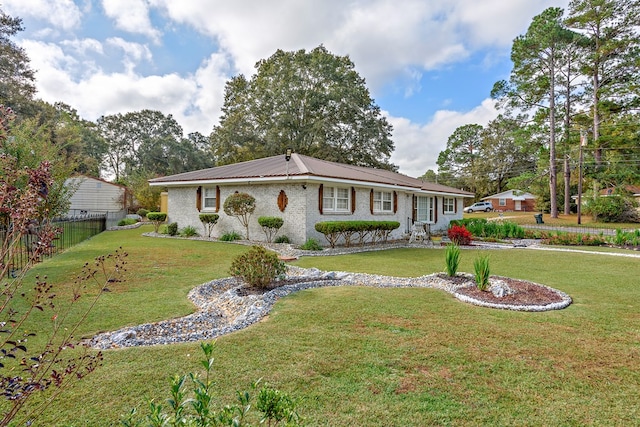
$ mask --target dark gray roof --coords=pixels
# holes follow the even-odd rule
[[[289,179],[314,177],[368,183],[414,188],[420,190],[473,196],[473,194],[465,191],[433,183],[429,183],[398,173],[386,170],[337,163],[293,153],[289,162],[281,155],[178,174],[149,180],[150,184],[159,185],[165,184],[174,186],[183,183],[193,183],[199,181],[216,181],[249,179],[257,181],[264,179],[284,178],[289,177]]]

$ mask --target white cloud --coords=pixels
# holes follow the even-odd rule
[[[84,39],[65,40],[61,42],[60,41],[60,45],[67,47],[71,49],[76,53],[83,56],[89,53],[93,53],[104,54],[103,45],[98,40],[90,38],[86,38]]]
[[[289,50],[303,48],[310,49],[322,43],[335,54],[349,55],[374,91],[402,73],[414,74],[463,60],[475,49],[497,45],[507,48],[516,36],[525,30],[532,17],[548,6],[568,3],[568,0],[542,0],[534,2],[527,0],[489,0],[480,2],[474,0],[329,0],[318,2],[245,0],[240,2],[195,0],[186,3],[169,0],[151,0],[151,5],[159,8],[174,21],[189,25],[201,32],[216,39],[224,52],[229,54],[240,72],[251,75],[255,61],[268,57],[277,49]],[[417,89],[414,78],[405,78],[408,88],[400,92],[413,93]]]
[[[82,13],[73,0],[4,0],[1,5],[6,12],[13,16],[26,17],[30,17],[43,20],[58,28],[65,30],[70,30],[80,25],[82,17]]]
[[[144,35],[150,38],[155,42],[159,41],[161,33],[153,27],[149,15],[149,4],[144,0],[102,0],[102,5],[107,16],[113,20],[117,28],[131,33]]]
[[[400,165],[400,172],[415,177],[422,176],[428,169],[437,170],[437,160],[439,153],[445,149],[449,136],[460,126],[468,124],[477,124],[484,125],[497,117],[498,113],[494,106],[494,100],[487,99],[479,106],[467,112],[459,112],[447,110],[439,110],[428,124],[422,125],[414,123],[405,118],[388,116],[388,121],[394,126],[393,137],[396,146],[390,162]]]
[[[50,102],[62,101],[76,108],[82,117],[89,120],[95,120],[103,115],[148,109],[159,110],[166,114],[172,114],[187,131],[197,130],[206,134],[210,131],[219,111],[222,102],[206,104],[201,99],[210,97],[215,90],[212,86],[219,85],[223,88],[225,83],[213,80],[208,83],[205,78],[192,76],[182,77],[174,73],[158,76],[141,76],[130,71],[109,74],[96,70],[80,79],[74,80],[72,70],[87,66],[64,52],[60,47],[53,44],[31,41],[27,41],[22,44],[33,57],[32,64],[37,73],[38,96]],[[215,67],[211,66],[207,75],[210,79]],[[210,93],[204,93],[202,89],[208,89]],[[203,106],[194,109],[193,104]],[[199,108],[209,108],[204,111]]]
[[[123,61],[122,61],[126,71],[130,73],[134,70],[137,64],[142,61],[152,61],[152,54],[148,47],[139,43],[129,42],[119,37],[107,38],[106,43],[121,49],[124,53]]]

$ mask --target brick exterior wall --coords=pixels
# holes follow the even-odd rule
[[[506,198],[504,206],[500,206],[498,198],[493,198],[489,199],[482,199],[484,200],[491,201],[495,211],[516,211],[516,204],[514,200],[510,198]],[[535,212],[535,199],[525,199],[520,202],[521,204],[519,211],[526,212]]]
[[[407,219],[412,218],[412,193],[397,191],[397,213],[371,214],[370,207],[370,189],[386,191],[391,191],[370,186],[354,186],[355,191],[356,207],[354,213],[319,213],[319,183],[281,183],[277,184],[265,184],[220,186],[219,219],[213,230],[212,236],[217,238],[228,232],[235,231],[244,237],[246,232],[237,218],[227,216],[223,210],[224,200],[234,192],[245,192],[256,198],[256,209],[250,220],[249,236],[251,240],[265,241],[266,238],[256,219],[261,216],[275,216],[283,218],[284,224],[277,235],[286,235],[293,244],[301,245],[309,238],[314,238],[323,245],[327,243],[323,235],[315,230],[315,223],[322,221],[351,220],[372,220],[399,221],[401,226],[390,235],[391,240],[403,238],[407,229]],[[199,213],[210,211],[203,210],[199,212],[197,208],[197,186],[190,187],[169,187],[168,192],[168,223],[177,222],[179,229],[191,224],[202,234],[204,230],[199,220]],[[438,209],[437,222],[430,227],[433,233],[444,232],[447,228],[450,220],[462,218],[463,198],[456,198],[457,209],[455,214],[442,214],[442,197],[438,197]],[[285,192],[288,202],[284,212],[280,211],[277,201],[281,191]],[[325,183],[325,187],[337,186],[351,188],[351,186]]]

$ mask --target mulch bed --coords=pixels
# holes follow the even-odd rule
[[[563,297],[553,290],[541,285],[526,281],[510,278],[500,277],[500,280],[504,281],[515,293],[501,297],[496,297],[491,291],[481,291],[475,285],[457,289],[458,294],[464,295],[479,301],[496,304],[515,305],[527,306],[540,305],[542,306],[563,301]]]

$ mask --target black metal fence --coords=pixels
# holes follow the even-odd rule
[[[57,235],[49,249],[44,254],[41,258],[49,258],[105,230],[107,222],[107,214],[101,214],[99,215],[89,215],[63,218],[59,218],[52,220],[52,226],[60,231]],[[39,244],[39,238],[36,226],[32,233],[26,234],[21,237],[20,245],[13,245],[13,253],[3,253],[2,263],[9,266],[7,274],[12,277],[16,277],[24,269],[28,266],[30,261],[32,248]],[[6,230],[5,231],[0,230],[0,238],[5,248],[4,240],[10,237]]]

